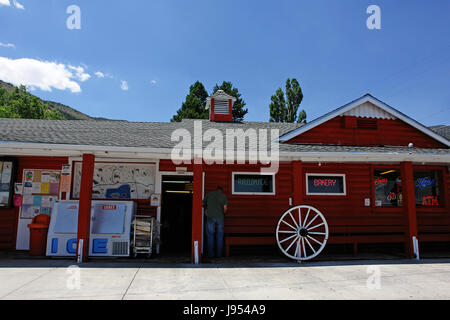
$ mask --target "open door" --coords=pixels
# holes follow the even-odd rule
[[[189,256],[191,252],[192,224],[193,179],[192,176],[162,176],[162,195],[161,218],[161,253],[164,254],[184,256]]]

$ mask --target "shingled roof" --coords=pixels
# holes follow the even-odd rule
[[[102,146],[133,147],[166,148],[172,148],[176,143],[171,141],[171,133],[177,129],[187,129],[192,135],[194,131],[194,119],[185,119],[181,122],[168,123],[164,122],[138,122],[116,121],[107,121],[51,120],[7,119],[0,119],[0,141],[35,143]],[[218,129],[224,134],[227,129],[266,129],[278,129],[281,135],[300,127],[303,124],[256,122],[228,123],[212,122],[208,120],[201,120],[203,133],[209,129]]]

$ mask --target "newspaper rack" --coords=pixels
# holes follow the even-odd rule
[[[154,241],[156,233],[156,219],[149,216],[135,215],[132,222],[132,249],[133,257],[136,258],[138,254],[145,254],[147,258],[151,257],[153,250]]]

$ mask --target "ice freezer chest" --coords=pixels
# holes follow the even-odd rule
[[[118,201],[92,201],[90,228],[90,235],[89,256],[98,257],[121,257],[130,255],[130,232],[132,218],[135,213],[136,207],[133,201],[128,202]],[[59,201],[54,204],[48,233],[47,250],[47,256],[76,256],[78,216],[79,201]]]

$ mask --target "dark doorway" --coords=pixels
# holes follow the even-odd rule
[[[192,212],[193,190],[193,178],[190,176],[162,176],[162,195],[161,218],[162,225],[161,228],[161,254],[190,254],[191,250],[192,226]]]

